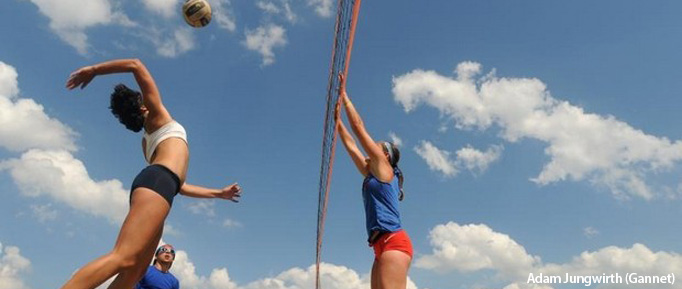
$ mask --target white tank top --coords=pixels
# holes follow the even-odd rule
[[[184,127],[175,121],[171,121],[150,134],[146,132],[144,134],[144,138],[146,143],[145,158],[148,163],[151,163],[151,159],[158,145],[163,141],[169,138],[179,138],[187,143],[187,136]]]

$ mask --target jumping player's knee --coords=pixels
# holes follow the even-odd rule
[[[125,271],[138,269],[140,265],[140,260],[136,254],[124,253],[115,251],[110,253],[110,257],[115,264],[118,264],[119,271]]]

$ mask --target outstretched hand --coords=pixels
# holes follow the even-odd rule
[[[95,75],[94,67],[90,66],[86,66],[79,69],[70,74],[66,84],[66,88],[70,90],[79,86],[83,89],[91,82]]]
[[[236,183],[235,183],[221,189],[221,191],[215,196],[218,198],[229,200],[233,202],[238,203],[241,196],[241,187]]]

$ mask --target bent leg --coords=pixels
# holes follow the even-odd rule
[[[411,260],[410,256],[404,252],[396,250],[389,250],[382,253],[378,261],[378,271],[380,286],[381,289],[405,289],[407,282],[407,275]]]
[[[170,209],[168,202],[159,194],[149,189],[140,187],[133,191],[130,210],[122,226],[114,248],[111,252],[91,262],[79,270],[61,289],[91,289],[95,288],[117,273],[134,268],[148,254],[144,251],[149,246],[149,242],[154,239],[159,232],[159,227],[163,225],[165,219]]]
[[[134,287],[145,275],[161,238],[163,230],[163,224],[158,230],[156,237],[151,240],[146,248],[144,249],[143,256],[135,266],[129,270],[121,271],[113,282],[108,287],[108,289],[129,289]]]

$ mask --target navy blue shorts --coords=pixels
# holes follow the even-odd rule
[[[132,201],[132,194],[135,189],[141,187],[150,189],[161,195],[172,207],[173,199],[179,191],[181,186],[179,177],[169,169],[162,165],[154,164],[147,167],[140,172],[134,180],[131,187],[131,196],[130,201]]]

